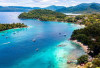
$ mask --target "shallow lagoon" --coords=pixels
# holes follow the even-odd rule
[[[0,68],[66,68],[68,65],[66,63],[69,59],[74,57],[78,57],[83,54],[84,54],[83,50],[78,45],[74,44],[70,41],[68,40],[70,37],[73,31],[73,30],[81,28],[81,26],[75,24],[67,23],[45,21],[34,20],[30,19],[26,20],[21,20],[16,17],[21,13],[19,12],[0,12],[0,23],[8,23],[19,22],[27,24],[29,26],[28,28],[14,29],[8,30],[1,32],[0,33]],[[59,45],[63,45],[61,44],[65,45],[62,47],[56,47]],[[36,39],[36,41],[34,42],[31,40]],[[68,35],[65,38],[64,34]],[[40,51],[36,51],[37,47],[39,50]],[[61,35],[58,34],[61,33]],[[7,39],[5,38],[8,37]],[[15,33],[17,34],[14,34]],[[2,36],[3,35],[5,36]]]

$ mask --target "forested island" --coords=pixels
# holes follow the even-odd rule
[[[88,55],[84,55],[79,58],[78,59],[78,63],[81,64],[87,64],[84,66],[88,66],[85,68],[89,68],[88,67],[91,66],[90,68],[93,68],[100,67],[100,23],[96,23],[91,25],[90,25],[82,29],[79,29],[74,31],[71,37],[71,40],[77,40],[77,41],[82,43],[86,46],[88,46]],[[92,58],[90,61],[89,58],[90,60],[89,56],[93,57]]]
[[[89,25],[95,23],[100,23],[100,14],[95,14],[81,15],[76,15],[78,16],[70,15],[66,15],[62,13],[53,11],[52,10],[40,9],[35,9],[37,10],[33,10],[28,12],[21,13],[19,16],[20,19],[38,19],[44,21],[54,21],[67,22],[68,24],[68,22],[72,23],[76,23],[80,24]]]
[[[0,24],[0,31],[2,31],[15,28],[21,28],[26,27],[28,26],[23,23],[13,23],[11,24]]]
[[[24,19],[38,19],[44,21],[53,21],[59,19],[65,18],[67,16],[65,14],[57,12],[51,10],[41,9],[35,9],[37,10],[28,11],[30,12],[25,12],[19,15],[19,18]]]

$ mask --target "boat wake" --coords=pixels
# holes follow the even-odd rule
[[[4,44],[8,44],[12,42],[6,42],[8,43],[2,43]]]

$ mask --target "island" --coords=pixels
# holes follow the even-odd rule
[[[100,67],[100,23],[97,23],[90,25],[82,29],[75,30],[72,35],[71,38],[72,41],[78,40],[77,41],[76,43],[80,43],[78,42],[83,43],[78,45],[82,46],[87,46],[88,47],[87,51],[88,49],[87,55],[84,55],[78,58],[78,64],[86,64],[82,66],[85,68],[89,68],[91,65],[91,68],[93,68]],[[81,47],[83,48],[85,47]]]
[[[28,26],[23,23],[13,23],[11,24],[0,24],[0,31],[2,31],[15,28],[21,28],[26,27]]]
[[[82,15],[66,15],[62,13],[50,10],[44,9],[35,9],[37,10],[33,10],[28,12],[21,13],[18,17],[18,18],[23,19],[37,19],[43,21],[54,21],[65,22],[69,23],[67,22],[78,24],[82,24],[86,25],[86,26],[97,22],[100,23],[100,14],[99,13],[97,14],[88,14],[84,15],[86,14]]]
[[[19,15],[19,18],[24,19],[38,19],[44,21],[52,21],[64,18],[66,17],[66,15],[62,13],[56,12],[51,10],[43,9],[35,9],[37,10],[28,11],[30,12],[25,12]]]

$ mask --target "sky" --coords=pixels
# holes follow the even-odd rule
[[[32,7],[46,7],[52,5],[63,6],[70,7],[68,6],[73,6],[77,5],[81,3],[91,3],[95,2],[96,3],[100,3],[100,0],[0,0],[0,6],[19,6]]]

